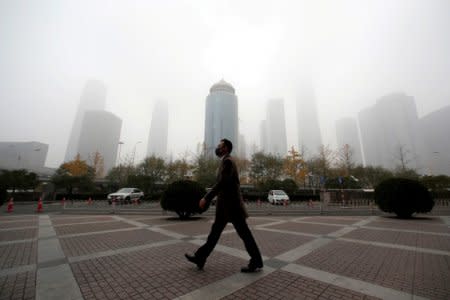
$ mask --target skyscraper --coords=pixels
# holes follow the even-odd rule
[[[102,156],[103,160],[104,174],[114,167],[116,159],[121,130],[122,120],[110,112],[98,110],[97,111],[91,110],[85,112],[81,127],[78,147],[76,153],[80,153],[81,159],[85,160],[92,165],[92,161],[95,154],[97,152]]]
[[[353,163],[358,164],[362,164],[363,162],[358,129],[356,120],[353,118],[342,118],[336,122],[336,132],[337,142],[339,149],[342,149],[346,144],[349,145],[351,152],[351,158]]]
[[[106,89],[102,81],[94,80],[89,80],[86,84],[81,96],[80,101],[73,125],[72,130],[68,142],[68,144],[64,160],[67,161],[73,160],[77,153],[83,117],[84,117],[84,113],[88,110],[101,110],[105,109],[106,95]]]
[[[238,140],[238,100],[235,94],[235,90],[232,85],[226,82],[223,79],[210,88],[210,92],[206,99],[205,120],[205,126],[204,145],[207,156],[213,156],[215,147],[221,138],[228,138],[233,144],[235,151],[239,149]]]
[[[419,121],[422,135],[424,139],[423,147],[420,150],[425,173],[433,175],[438,175],[442,174],[446,175],[450,175],[450,141],[449,137],[450,119],[450,106],[446,106],[423,117]]]
[[[359,119],[364,156],[366,165],[380,165],[384,167],[392,169],[399,166],[402,162],[406,162],[408,168],[419,169],[421,165],[419,154],[420,135],[418,116],[415,103],[414,98],[401,93],[393,93],[385,96],[377,100],[375,105],[359,113]]]
[[[300,89],[299,97],[297,101],[297,111],[298,133],[298,142],[299,148],[302,153],[305,153],[308,159],[318,153],[319,148],[322,144],[322,139],[319,125],[318,116],[314,91],[311,85],[303,85]]]
[[[267,140],[267,148],[265,152],[284,157],[287,153],[287,142],[286,131],[285,118],[284,103],[283,99],[269,99],[267,106],[266,120]]]
[[[262,120],[260,124],[260,150],[263,152],[267,152],[268,148],[269,148],[268,143],[268,135],[267,126],[267,122],[266,120]]]
[[[152,155],[163,158],[166,158],[167,154],[168,127],[168,105],[166,101],[158,101],[155,105],[153,110],[151,124],[149,134],[147,152],[147,156],[152,156]]]
[[[239,146],[237,154],[238,157],[242,159],[246,159],[247,157],[247,150],[245,136],[241,134],[239,134]]]

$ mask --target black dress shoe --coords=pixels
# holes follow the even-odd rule
[[[263,265],[262,264],[257,266],[255,265],[248,265],[247,267],[243,267],[241,268],[241,272],[246,273],[253,273],[258,272],[262,269]]]
[[[187,259],[189,261],[197,265],[197,268],[200,270],[202,270],[204,266],[205,262],[205,260],[199,258],[194,255],[191,255],[186,253],[185,256]]]

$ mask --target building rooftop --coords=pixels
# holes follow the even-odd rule
[[[222,79],[221,80],[213,85],[212,86],[210,89],[210,93],[224,91],[224,92],[228,92],[234,94],[235,94],[235,90],[233,86],[227,82]]]

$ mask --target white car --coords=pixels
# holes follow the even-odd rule
[[[144,196],[144,193],[140,190],[136,188],[122,188],[117,191],[117,192],[109,194],[108,194],[107,198],[110,205],[111,204],[114,199],[118,204],[123,204],[132,203],[134,200],[139,202],[143,200]]]
[[[282,190],[270,190],[268,194],[268,199],[269,203],[274,204],[289,204],[289,196]]]

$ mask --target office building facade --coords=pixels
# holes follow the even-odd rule
[[[4,142],[0,142],[0,169],[14,170],[17,169],[25,169],[33,172],[40,173],[45,171],[45,163],[47,156],[49,145],[42,143],[33,141],[29,142],[10,142],[6,141]]]
[[[418,116],[414,98],[401,93],[393,93],[385,96],[377,100],[375,105],[360,112],[358,116],[359,120],[363,152],[366,165],[381,166],[391,169],[399,168],[402,159],[407,163],[407,167],[418,170],[422,167],[420,155],[420,143],[422,139],[420,135]]]
[[[81,126],[79,142],[76,153],[80,153],[81,159],[86,160],[88,164],[92,165],[95,153],[97,152],[103,157],[103,163],[104,175],[115,166],[120,137],[122,122],[122,120],[115,115],[109,112],[100,110],[85,111]]]
[[[305,85],[300,88],[299,96],[296,103],[297,105],[298,141],[298,145],[300,152],[304,153],[306,158],[310,158],[318,154],[320,146],[323,144],[319,123],[318,114],[314,90],[311,86]]]
[[[363,164],[362,153],[360,143],[359,132],[356,120],[353,118],[342,118],[336,122],[336,135],[338,148],[341,149],[347,144],[350,148],[351,158],[353,163],[357,165]]]
[[[447,106],[428,114],[420,119],[420,127],[423,139],[423,147],[421,150],[421,155],[424,167],[424,173],[431,175],[445,175],[450,176],[450,140],[449,136],[450,122],[450,106]]]
[[[153,110],[151,124],[149,134],[147,150],[147,156],[156,156],[165,159],[167,156],[168,127],[168,105],[166,101],[158,101],[155,105]]]
[[[83,118],[84,118],[84,113],[89,110],[104,110],[106,101],[106,88],[102,81],[94,80],[89,80],[86,84],[82,93],[75,117],[72,129],[69,138],[66,152],[64,161],[70,161],[74,159],[77,154]]]
[[[287,155],[287,141],[285,120],[285,116],[284,103],[283,99],[270,99],[267,104],[266,122],[267,138],[267,148],[265,152],[275,155],[283,157]]]
[[[215,84],[210,88],[210,92],[206,99],[205,116],[204,152],[211,158],[214,154],[214,150],[219,141],[223,138],[227,138],[233,143],[234,149],[233,151],[237,153],[239,148],[238,133],[238,99],[233,86],[222,79],[222,80]]]

